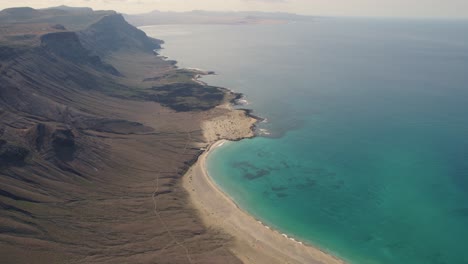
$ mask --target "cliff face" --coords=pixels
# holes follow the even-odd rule
[[[89,57],[89,51],[83,48],[76,33],[74,32],[60,32],[56,33],[51,33],[41,36],[41,46],[48,51],[57,55],[64,58],[69,59],[75,62],[79,62],[85,60]]]
[[[78,33],[83,44],[86,48],[95,52],[99,55],[104,56],[107,54],[120,50],[139,51],[151,52],[156,49],[159,49],[162,41],[150,38],[142,31],[132,26],[126,22],[122,15],[118,14],[106,16],[102,19],[88,28]]]
[[[84,48],[79,39],[77,33],[73,32],[58,32],[54,33],[51,33],[41,36],[41,47],[47,51],[55,55],[63,58],[75,63],[88,64],[96,69],[104,71],[117,76],[120,76],[120,74],[113,66],[106,64],[101,61],[100,57],[96,55],[92,55],[90,50]]]
[[[84,31],[80,32],[63,31],[46,33],[38,36],[40,46],[28,48],[16,45],[12,46],[0,46],[0,80],[2,84],[0,91],[0,105],[30,114],[37,114],[59,122],[65,122],[70,121],[68,115],[79,111],[79,100],[71,99],[83,90],[105,91],[122,90],[127,89],[113,79],[116,77],[122,77],[118,70],[111,65],[104,62],[100,57],[117,50],[148,53],[150,57],[153,49],[159,47],[156,40],[148,38],[146,34],[125,22],[121,15],[110,15],[104,17]],[[90,118],[87,114],[75,114],[74,119],[83,119]]]

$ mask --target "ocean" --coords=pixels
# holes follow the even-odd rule
[[[267,119],[258,126],[266,136],[226,144],[214,151],[208,158],[209,175],[242,208],[266,224],[291,236],[316,246],[353,264],[468,264],[468,21],[336,18],[318,18],[312,22],[302,22],[278,25],[178,25],[142,27],[148,34],[166,41],[161,54],[177,61],[180,67],[193,67],[216,71],[217,75],[204,77],[203,81],[244,93],[255,114]]]

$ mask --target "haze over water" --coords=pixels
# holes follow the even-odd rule
[[[209,172],[219,186],[247,211],[269,225],[302,240],[318,246],[355,264],[468,264],[468,122],[468,21],[378,20],[352,19],[320,19],[313,23],[297,23],[285,25],[243,26],[159,26],[143,28],[148,34],[166,40],[162,54],[178,61],[180,67],[196,67],[215,71],[220,75],[203,78],[210,84],[222,86],[245,93],[255,113],[269,119],[261,126],[269,129],[275,137],[261,138],[226,144],[209,156]]]

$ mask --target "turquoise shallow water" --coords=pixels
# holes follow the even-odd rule
[[[211,84],[224,86],[245,93],[256,113],[268,118],[268,123],[260,125],[273,133],[271,138],[258,138],[224,145],[209,156],[208,169],[214,179],[242,208],[273,227],[331,252],[355,264],[468,264],[468,78],[468,21],[378,20],[352,19],[320,19],[315,22],[270,26],[160,26],[143,29],[149,33],[167,41],[162,54],[179,61],[181,67],[197,67],[217,71],[219,75],[204,78]]]

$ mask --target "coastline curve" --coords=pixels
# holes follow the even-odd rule
[[[276,263],[290,263],[329,264],[346,264],[346,262],[315,247],[296,240],[269,227],[243,210],[225,193],[220,189],[209,175],[206,168],[206,160],[213,150],[225,144],[228,140],[220,140],[211,144],[198,160],[187,172],[183,180],[183,186],[189,194],[190,200],[193,205],[198,211],[201,218],[207,227],[221,230],[233,237],[232,244],[227,247],[240,259],[245,263],[267,264]]]

